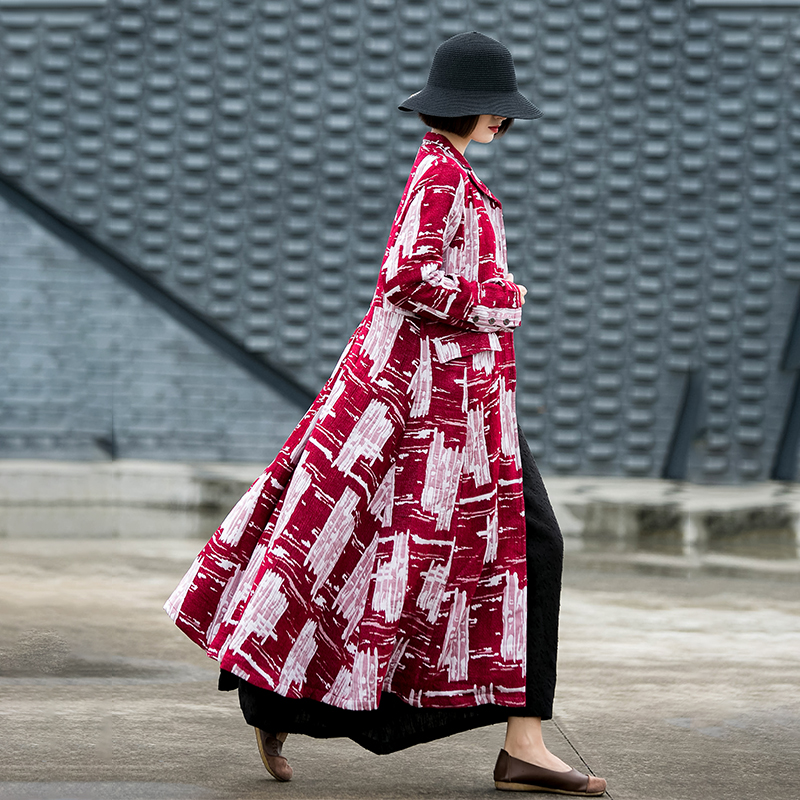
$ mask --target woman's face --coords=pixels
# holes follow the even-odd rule
[[[468,139],[483,143],[488,143],[492,141],[497,133],[501,124],[506,118],[502,116],[487,114],[482,114],[479,118],[474,130],[470,135]]]

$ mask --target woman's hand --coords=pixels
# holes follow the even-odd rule
[[[521,302],[524,306],[525,302],[525,296],[527,293],[527,288],[520,284],[515,284],[519,287],[521,295]],[[504,276],[507,281],[514,282],[514,278],[513,273],[507,272]]]

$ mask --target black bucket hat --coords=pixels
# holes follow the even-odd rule
[[[403,111],[414,111],[441,117],[456,117],[480,114],[493,114],[518,119],[534,119],[542,116],[542,112],[519,92],[512,57],[509,51],[501,42],[474,31],[456,35],[443,42],[436,50],[425,87],[405,100],[398,108]]]

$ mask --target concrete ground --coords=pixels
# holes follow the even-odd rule
[[[294,735],[285,745],[296,776],[288,785],[274,782],[261,766],[252,729],[243,722],[235,694],[215,691],[216,666],[173,626],[161,607],[203,542],[195,539],[0,539],[0,798],[188,800],[271,798],[499,798],[490,776],[503,736],[503,725],[484,728],[388,756],[374,756],[348,740],[320,741]],[[551,749],[574,766],[606,777],[613,800],[771,800],[800,797],[800,593],[797,580],[715,575],[694,571],[671,575],[593,562],[584,555],[568,559],[562,605],[560,668],[555,720],[544,725]]]

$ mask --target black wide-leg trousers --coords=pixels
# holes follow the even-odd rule
[[[374,753],[385,754],[474,728],[506,721],[509,716],[532,716],[551,719],[556,680],[556,669],[563,552],[562,535],[540,474],[520,427],[519,438],[522,463],[526,529],[527,599],[527,655],[526,706],[513,708],[490,704],[472,707],[445,709],[411,707],[391,693],[384,692],[377,710],[354,711],[337,708],[311,699],[290,699],[248,683],[225,671],[220,672],[219,688],[224,691],[238,689],[241,710],[248,724],[272,732],[300,733],[318,738],[347,737]]]

